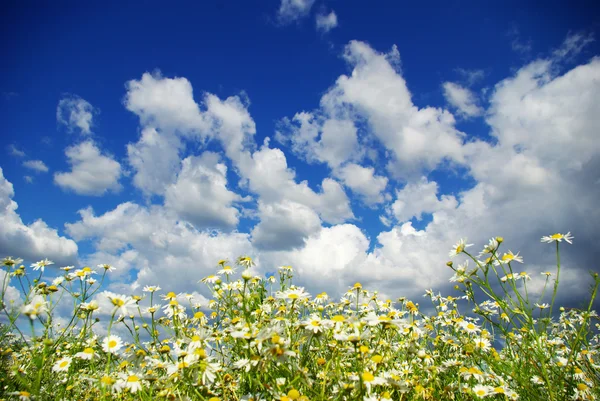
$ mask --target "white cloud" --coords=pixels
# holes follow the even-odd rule
[[[302,247],[309,236],[321,229],[321,220],[314,210],[306,206],[299,203],[286,200],[268,204],[259,201],[259,213],[260,223],[256,225],[252,231],[252,244],[259,249],[272,250],[287,250]]]
[[[456,68],[455,70],[463,79],[467,86],[472,86],[477,83],[481,81],[486,75],[484,70],[480,69],[472,69]]]
[[[246,106],[238,96],[232,96],[222,100],[210,93],[205,94],[202,103],[206,110],[202,111],[200,105],[195,102],[191,83],[186,78],[166,78],[158,74],[145,73],[140,80],[132,80],[127,83],[127,92],[124,102],[127,109],[139,116],[143,129],[138,143],[132,143],[127,146],[129,162],[135,171],[133,180],[135,185],[147,195],[157,194],[164,195],[165,187],[174,182],[180,167],[179,155],[185,151],[186,140],[202,144],[211,138],[219,140],[225,150],[228,157],[233,160],[237,159],[242,150],[252,144],[252,137],[257,130]]]
[[[128,162],[134,169],[133,184],[146,195],[159,194],[163,194],[168,185],[173,182],[180,167],[180,159],[179,154],[183,147],[179,138],[173,135],[161,135],[155,128],[147,127],[142,130],[140,138],[137,143],[131,143],[127,145]]]
[[[200,111],[198,104],[194,101],[192,85],[186,78],[164,78],[158,73],[154,74],[144,73],[141,79],[128,81],[126,85],[127,91],[124,101],[125,107],[139,117],[142,125],[153,127],[165,132],[170,133],[177,131],[185,135],[202,137],[207,130],[210,123]]]
[[[326,115],[345,115],[366,121],[369,133],[394,155],[388,166],[390,173],[399,178],[419,177],[423,172],[434,169],[444,160],[456,163],[464,163],[462,143],[464,135],[454,128],[455,119],[448,111],[431,107],[419,108],[414,105],[405,81],[396,67],[399,61],[399,53],[395,47],[389,54],[378,53],[365,43],[352,40],[345,48],[344,58],[353,67],[352,74],[340,76],[333,87],[322,97],[320,112]]]
[[[65,153],[71,166],[71,172],[59,172],[54,175],[54,179],[55,183],[65,190],[71,190],[78,194],[83,195],[101,196],[108,191],[118,191],[122,188],[118,181],[122,173],[120,164],[111,157],[103,155],[93,141],[89,140],[67,148]]]
[[[178,220],[176,215],[163,207],[157,206],[146,208],[130,202],[119,205],[114,209],[98,216],[89,208],[79,211],[81,219],[74,223],[65,225],[68,233],[76,240],[91,240],[97,251],[87,257],[86,261],[101,263],[105,260],[124,269],[127,274],[132,274],[135,279],[134,283],[113,284],[121,292],[131,292],[131,286],[159,285],[166,291],[197,291],[199,286],[196,282],[206,275],[214,273],[217,261],[223,258],[235,258],[241,255],[253,253],[247,234],[234,232],[217,234],[206,231],[199,231],[189,224]]]
[[[36,261],[46,257],[58,263],[71,263],[76,260],[78,248],[75,242],[58,234],[57,230],[49,227],[43,220],[39,219],[30,224],[26,225],[16,211],[18,207],[17,203],[12,200],[14,193],[13,185],[4,176],[0,167],[0,255],[10,255]]]
[[[396,192],[396,201],[391,205],[390,212],[400,224],[408,221],[414,217],[419,221],[424,213],[430,214],[440,210],[452,210],[458,206],[458,202],[453,196],[443,195],[438,200],[438,185],[435,181],[429,182],[424,176],[418,183],[408,183],[403,189]]]
[[[569,33],[561,46],[553,52],[553,56],[558,59],[562,59],[568,57],[573,57],[579,54],[587,45],[591,43],[595,40],[593,34],[585,34],[581,32],[576,33]]]
[[[477,104],[477,99],[475,94],[470,90],[452,82],[446,82],[442,84],[444,91],[444,96],[449,104],[456,108],[460,115],[467,118],[474,117],[482,115],[484,110],[479,106]]]
[[[388,183],[388,177],[375,175],[375,169],[372,167],[364,167],[354,163],[350,163],[345,165],[335,172],[336,176],[340,178],[346,186],[350,188],[355,193],[362,197],[367,204],[370,205],[383,202],[385,198],[383,193]]]
[[[12,144],[11,144],[7,146],[8,151],[12,156],[21,157],[21,158],[26,156],[25,152],[17,148],[16,145]]]
[[[48,168],[43,161],[39,160],[29,160],[23,162],[23,166],[27,168],[31,169],[37,172],[48,172],[49,170]]]
[[[335,168],[348,160],[358,157],[358,142],[357,129],[352,121],[348,119],[337,119],[333,118],[320,121],[311,113],[303,112],[296,114],[291,121],[284,119],[280,125],[281,130],[277,132],[276,137],[279,141],[284,143],[291,139],[293,152],[309,162],[318,162],[327,163],[331,168]]]
[[[240,196],[227,189],[227,168],[225,164],[221,163],[219,154],[207,151],[198,157],[189,156],[182,161],[182,168],[178,175],[176,182],[167,188],[165,198],[165,206],[176,211],[178,215],[192,223],[197,229],[206,228],[230,229],[238,225],[239,219],[239,211],[231,204],[243,200]]]
[[[57,107],[56,116],[57,122],[67,127],[68,131],[71,132],[78,129],[82,135],[87,135],[91,134],[91,128],[93,124],[93,116],[96,112],[91,104],[85,100],[75,95],[68,95],[60,100]]]
[[[308,15],[315,1],[316,0],[282,0],[278,12],[278,18],[281,23],[289,23],[299,19]]]
[[[301,204],[314,209],[324,221],[335,224],[354,218],[347,196],[338,182],[329,178],[322,179],[321,190],[318,194],[311,189],[306,181],[296,183],[294,171],[288,168],[286,157],[280,149],[270,148],[266,145],[251,155],[247,153],[243,154],[238,166],[241,174],[247,181],[249,189],[260,196],[260,199],[267,203],[275,203],[287,200]]]
[[[338,26],[338,19],[336,14],[333,10],[328,14],[322,13],[316,14],[316,27],[318,31],[324,32],[328,32],[334,28]]]

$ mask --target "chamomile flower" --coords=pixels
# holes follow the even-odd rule
[[[68,357],[63,357],[54,364],[52,368],[52,371],[57,372],[67,372],[71,364],[72,358]]]
[[[294,288],[291,288],[283,292],[280,292],[280,291],[276,293],[276,298],[280,299],[295,300],[307,299],[310,295],[309,293],[305,291],[303,287],[298,287]]]
[[[466,238],[462,239],[460,239],[458,243],[454,245],[454,246],[450,252],[449,251],[449,256],[452,257],[456,256],[463,252],[466,248],[471,246],[474,244],[467,244],[466,242]]]
[[[219,279],[220,281],[220,276],[211,274],[212,275],[207,276],[200,280],[202,281],[200,282],[213,284],[216,283]]]
[[[120,337],[115,335],[110,335],[104,339],[102,343],[102,348],[105,352],[109,353],[116,354],[119,349],[123,347],[123,343]]]
[[[33,270],[41,270],[41,272],[44,272],[46,266],[54,264],[55,263],[47,259],[43,259],[45,260],[42,260],[32,264],[31,267],[33,267]]]
[[[143,292],[149,292],[151,293],[159,291],[162,288],[158,286],[146,286],[143,288]]]
[[[25,305],[22,310],[22,313],[28,316],[32,320],[36,319],[41,313],[48,312],[48,304],[42,295],[37,294],[33,297],[28,304]]]
[[[87,347],[82,351],[75,354],[75,357],[80,359],[87,360],[92,360],[97,354],[95,353],[93,348],[89,347]]]
[[[478,397],[481,398],[487,397],[487,396],[492,394],[493,388],[489,386],[478,384],[472,388],[473,393]]]
[[[221,270],[218,271],[218,274],[223,274],[228,276],[233,274],[235,273],[235,269],[228,265],[224,266],[223,266]]]
[[[10,256],[8,256],[3,259],[1,264],[5,266],[11,267],[15,265],[18,265],[23,262],[23,259],[18,258],[14,259]]]
[[[542,237],[541,242],[549,243],[554,242],[562,242],[562,240],[564,240],[570,244],[572,244],[572,241],[573,237],[569,231],[567,234],[562,234],[558,233],[548,236],[546,236]]]
[[[111,313],[114,314],[118,311],[121,314],[125,316],[129,314],[129,309],[135,305],[136,305],[136,301],[132,297],[128,296],[121,295],[105,291],[105,294],[114,306],[114,307]]]
[[[472,334],[476,333],[480,331],[480,329],[477,325],[472,322],[464,320],[460,322],[460,324],[461,328],[465,331],[470,334]]]
[[[501,260],[505,263],[509,263],[513,261],[520,262],[518,263],[523,263],[523,259],[520,255],[519,257],[519,253],[515,254],[511,253],[513,252],[509,250],[509,251],[502,256]]]

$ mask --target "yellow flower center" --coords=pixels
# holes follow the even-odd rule
[[[65,360],[61,362],[59,366],[61,367],[59,368],[63,368],[69,365],[69,361],[67,360]]]
[[[116,347],[117,343],[118,342],[114,340],[110,340],[108,343],[108,348],[112,348]]]
[[[372,382],[374,379],[375,378],[374,375],[369,372],[364,372],[362,375],[362,377],[363,381],[368,382]]]
[[[137,376],[133,375],[132,375],[127,378],[127,382],[132,383],[141,381],[140,380]]]

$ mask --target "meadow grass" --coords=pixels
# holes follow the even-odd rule
[[[26,269],[19,259],[5,258],[1,302],[4,323],[0,329],[0,395],[1,399],[34,400],[235,400],[380,400],[594,400],[600,393],[598,317],[592,307],[600,281],[597,274],[592,274],[593,284],[587,309],[554,309],[560,277],[560,242],[572,243],[570,234],[555,234],[541,239],[556,251],[556,271],[542,273],[546,279],[543,293],[532,300],[527,288],[528,273],[512,270],[523,259],[517,254],[501,251],[503,238],[492,238],[477,257],[468,252],[466,240],[458,241],[449,256],[465,255],[470,261],[459,265],[449,262],[458,296],[443,296],[427,290],[433,313],[425,314],[419,304],[406,299],[383,300],[357,282],[336,303],[325,292],[314,296],[293,284],[293,268],[282,265],[275,275],[263,278],[251,275],[252,259],[241,256],[232,267],[225,259],[216,263],[215,273],[200,280],[214,296],[208,303],[196,304],[193,295],[161,291],[159,286],[146,286],[140,293],[123,295],[100,291],[104,279],[114,267],[100,264],[96,269],[63,267],[64,273],[49,283],[42,280],[43,269],[53,262],[43,260]],[[8,296],[15,287],[22,291],[23,303],[9,302]],[[72,315],[57,316],[59,306],[72,302]],[[107,306],[95,300],[105,298]]]

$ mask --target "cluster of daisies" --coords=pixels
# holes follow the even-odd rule
[[[425,307],[404,298],[383,300],[357,282],[336,302],[326,293],[312,294],[293,284],[293,268],[282,265],[276,274],[261,278],[251,273],[252,259],[242,256],[233,267],[225,259],[218,262],[214,273],[200,280],[212,292],[212,300],[199,302],[193,294],[162,293],[159,286],[145,286],[140,294],[123,295],[101,290],[104,277],[114,268],[100,264],[97,269],[64,267],[65,273],[49,283],[42,279],[43,269],[53,263],[45,259],[32,265],[32,279],[19,259],[5,258],[2,291],[2,325],[0,329],[0,398],[20,400],[69,399],[146,399],[227,401],[352,400],[374,401],[455,399],[460,400],[595,400],[600,394],[598,317],[591,307],[599,281],[597,275],[589,309],[561,309],[556,316],[551,313],[557,286],[547,303],[530,301],[526,288],[529,274],[512,270],[514,262],[524,263],[518,253],[500,251],[503,238],[492,238],[477,257],[470,254],[465,239],[456,243],[449,256],[465,256],[469,262],[447,264],[453,271],[458,296],[443,296],[429,289],[425,294],[431,304]],[[543,242],[572,242],[570,234],[557,234],[542,238]],[[25,299],[18,303],[10,289],[21,286]],[[555,273],[545,272],[547,286],[560,272],[560,262]]]

